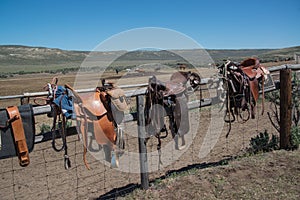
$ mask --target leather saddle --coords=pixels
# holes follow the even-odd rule
[[[77,117],[77,121],[79,125],[80,133],[92,132],[95,139],[96,139],[97,143],[102,145],[112,142],[110,141],[115,141],[115,134],[105,134],[108,133],[114,133],[114,125],[112,120],[109,120],[107,115],[104,115],[108,112],[101,100],[101,96],[105,96],[105,94],[99,91],[94,92],[79,94],[82,101],[81,105],[76,104],[74,105]],[[82,106],[83,110],[79,107]]]
[[[244,60],[240,65],[240,69],[242,70],[244,74],[246,74],[249,79],[249,84],[251,92],[255,101],[256,102],[259,96],[259,86],[258,79],[259,79],[264,76],[264,71],[260,65],[260,63],[258,59],[256,58],[251,58]]]
[[[182,83],[180,83],[172,81],[169,81],[165,83],[166,89],[164,92],[164,96],[177,95],[178,95],[184,92],[185,90],[185,88]]]
[[[189,130],[189,123],[187,102],[187,98],[184,93],[186,89],[183,83],[172,81],[163,82],[159,80],[154,76],[149,79],[149,83],[146,95],[146,116],[147,132],[149,135],[153,135],[157,134],[161,131],[164,126],[164,118],[166,114],[173,120],[170,123],[176,124],[174,130],[173,136],[178,133],[181,136],[186,134]],[[160,104],[162,106],[156,106]]]
[[[239,105],[243,108],[247,107],[246,103],[250,103],[251,109],[251,118],[255,119],[255,108],[259,95],[259,82],[261,81],[263,95],[262,104],[262,114],[264,111],[264,77],[268,72],[268,70],[261,66],[258,59],[256,58],[248,58],[241,63],[239,64],[235,64],[231,65],[229,64],[233,62],[228,62],[228,65],[230,70],[234,76],[235,78],[239,83],[239,88],[243,90],[243,91],[238,90],[241,93],[245,92],[244,94],[248,99],[248,97],[252,97],[252,101],[248,102],[250,100],[243,99],[242,103]],[[244,88],[246,88],[249,87],[249,90]]]
[[[116,147],[119,147],[118,141],[122,141],[122,138],[117,138],[121,130],[119,129],[118,124],[123,121],[124,112],[125,111],[121,109],[127,108],[127,104],[125,100],[121,102],[116,101],[125,98],[124,93],[119,89],[106,84],[102,81],[103,87],[97,87],[95,92],[91,92],[78,94],[72,87],[66,84],[66,87],[70,89],[74,94],[76,98],[74,106],[76,114],[77,128],[78,133],[81,133],[84,145],[84,162],[87,168],[89,169],[86,158],[87,149],[94,151],[99,149],[93,149],[92,141],[95,140],[100,145],[106,145],[111,151],[109,155],[111,159],[111,163],[114,167],[118,166],[118,156],[113,153]],[[119,110],[113,110],[113,105],[112,101],[115,101]],[[121,115],[115,114],[117,113],[121,113]],[[110,159],[107,156],[106,159]],[[91,136],[91,139],[88,138]],[[114,117],[117,116],[118,118]]]
[[[163,96],[166,97],[170,96],[171,95],[175,95],[175,96],[180,94],[184,92],[186,88],[184,87],[183,83],[178,82],[173,80],[165,82],[165,83],[159,80],[155,77],[151,77],[153,78],[150,78],[149,83],[151,86],[149,87],[156,88],[156,90],[161,91],[163,92]]]

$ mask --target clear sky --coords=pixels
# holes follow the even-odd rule
[[[172,29],[187,35],[195,40],[205,48],[212,49],[270,48],[280,48],[300,45],[300,0],[174,0],[84,0],[80,1],[72,0],[0,0],[0,45],[11,44],[59,48],[67,50],[91,50],[104,40],[116,34],[133,28],[152,27],[158,27]]]

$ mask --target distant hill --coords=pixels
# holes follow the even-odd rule
[[[59,72],[78,69],[81,64],[90,53],[89,51],[75,51],[63,50],[55,48],[35,47],[16,45],[0,45],[0,68],[2,74],[19,73],[48,72]],[[200,65],[204,65],[212,61],[203,55],[200,59],[196,51],[205,51],[196,49],[194,50],[155,51],[144,50],[131,52],[97,52],[93,55],[101,55],[101,58],[108,60],[117,55],[122,55],[117,58],[115,62],[111,67],[127,68],[134,67],[142,63],[151,63],[156,62],[171,65],[175,65],[179,62],[185,62],[185,60],[178,55],[189,55],[196,61],[194,62]],[[263,62],[275,61],[293,58],[295,52],[300,52],[300,46],[294,47],[279,49],[239,49],[235,50],[219,49],[208,49],[207,52],[216,63],[222,62],[223,59],[231,59],[236,61],[240,61],[248,57],[257,56]]]

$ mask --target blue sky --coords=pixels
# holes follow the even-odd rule
[[[300,45],[300,0],[253,0],[249,1],[237,0],[153,0],[149,1],[137,0],[84,0],[80,1],[70,0],[0,0],[0,45],[11,44],[52,47],[68,50],[92,50],[101,42],[114,35],[130,29],[146,27],[158,27],[172,29],[187,35],[192,38],[205,48],[210,49],[232,49],[255,48],[280,48]]]

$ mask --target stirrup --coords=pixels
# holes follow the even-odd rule
[[[68,155],[65,155],[64,158],[64,165],[66,170],[70,168],[71,166],[71,162]]]
[[[179,136],[177,133],[176,136],[174,138],[175,146],[175,150],[182,150],[186,148],[186,144],[184,142],[184,145],[182,141],[182,145],[180,147],[179,145]]]
[[[113,151],[111,151],[111,168],[118,168],[119,166],[118,155]]]
[[[248,121],[250,118],[250,113],[249,109],[247,109],[245,110],[243,112],[243,109],[240,113],[239,111],[239,116],[242,120],[243,121],[239,123],[244,123]],[[243,115],[241,114],[246,112],[247,113],[247,117],[245,118],[242,116]]]
[[[235,120],[235,115],[231,113],[233,112],[230,111],[226,111],[225,115],[224,116],[224,121],[227,123],[233,123]],[[230,119],[226,119],[227,116],[230,116],[228,118]],[[230,117],[231,115],[232,117],[233,118]],[[227,114],[228,113],[230,114]]]

